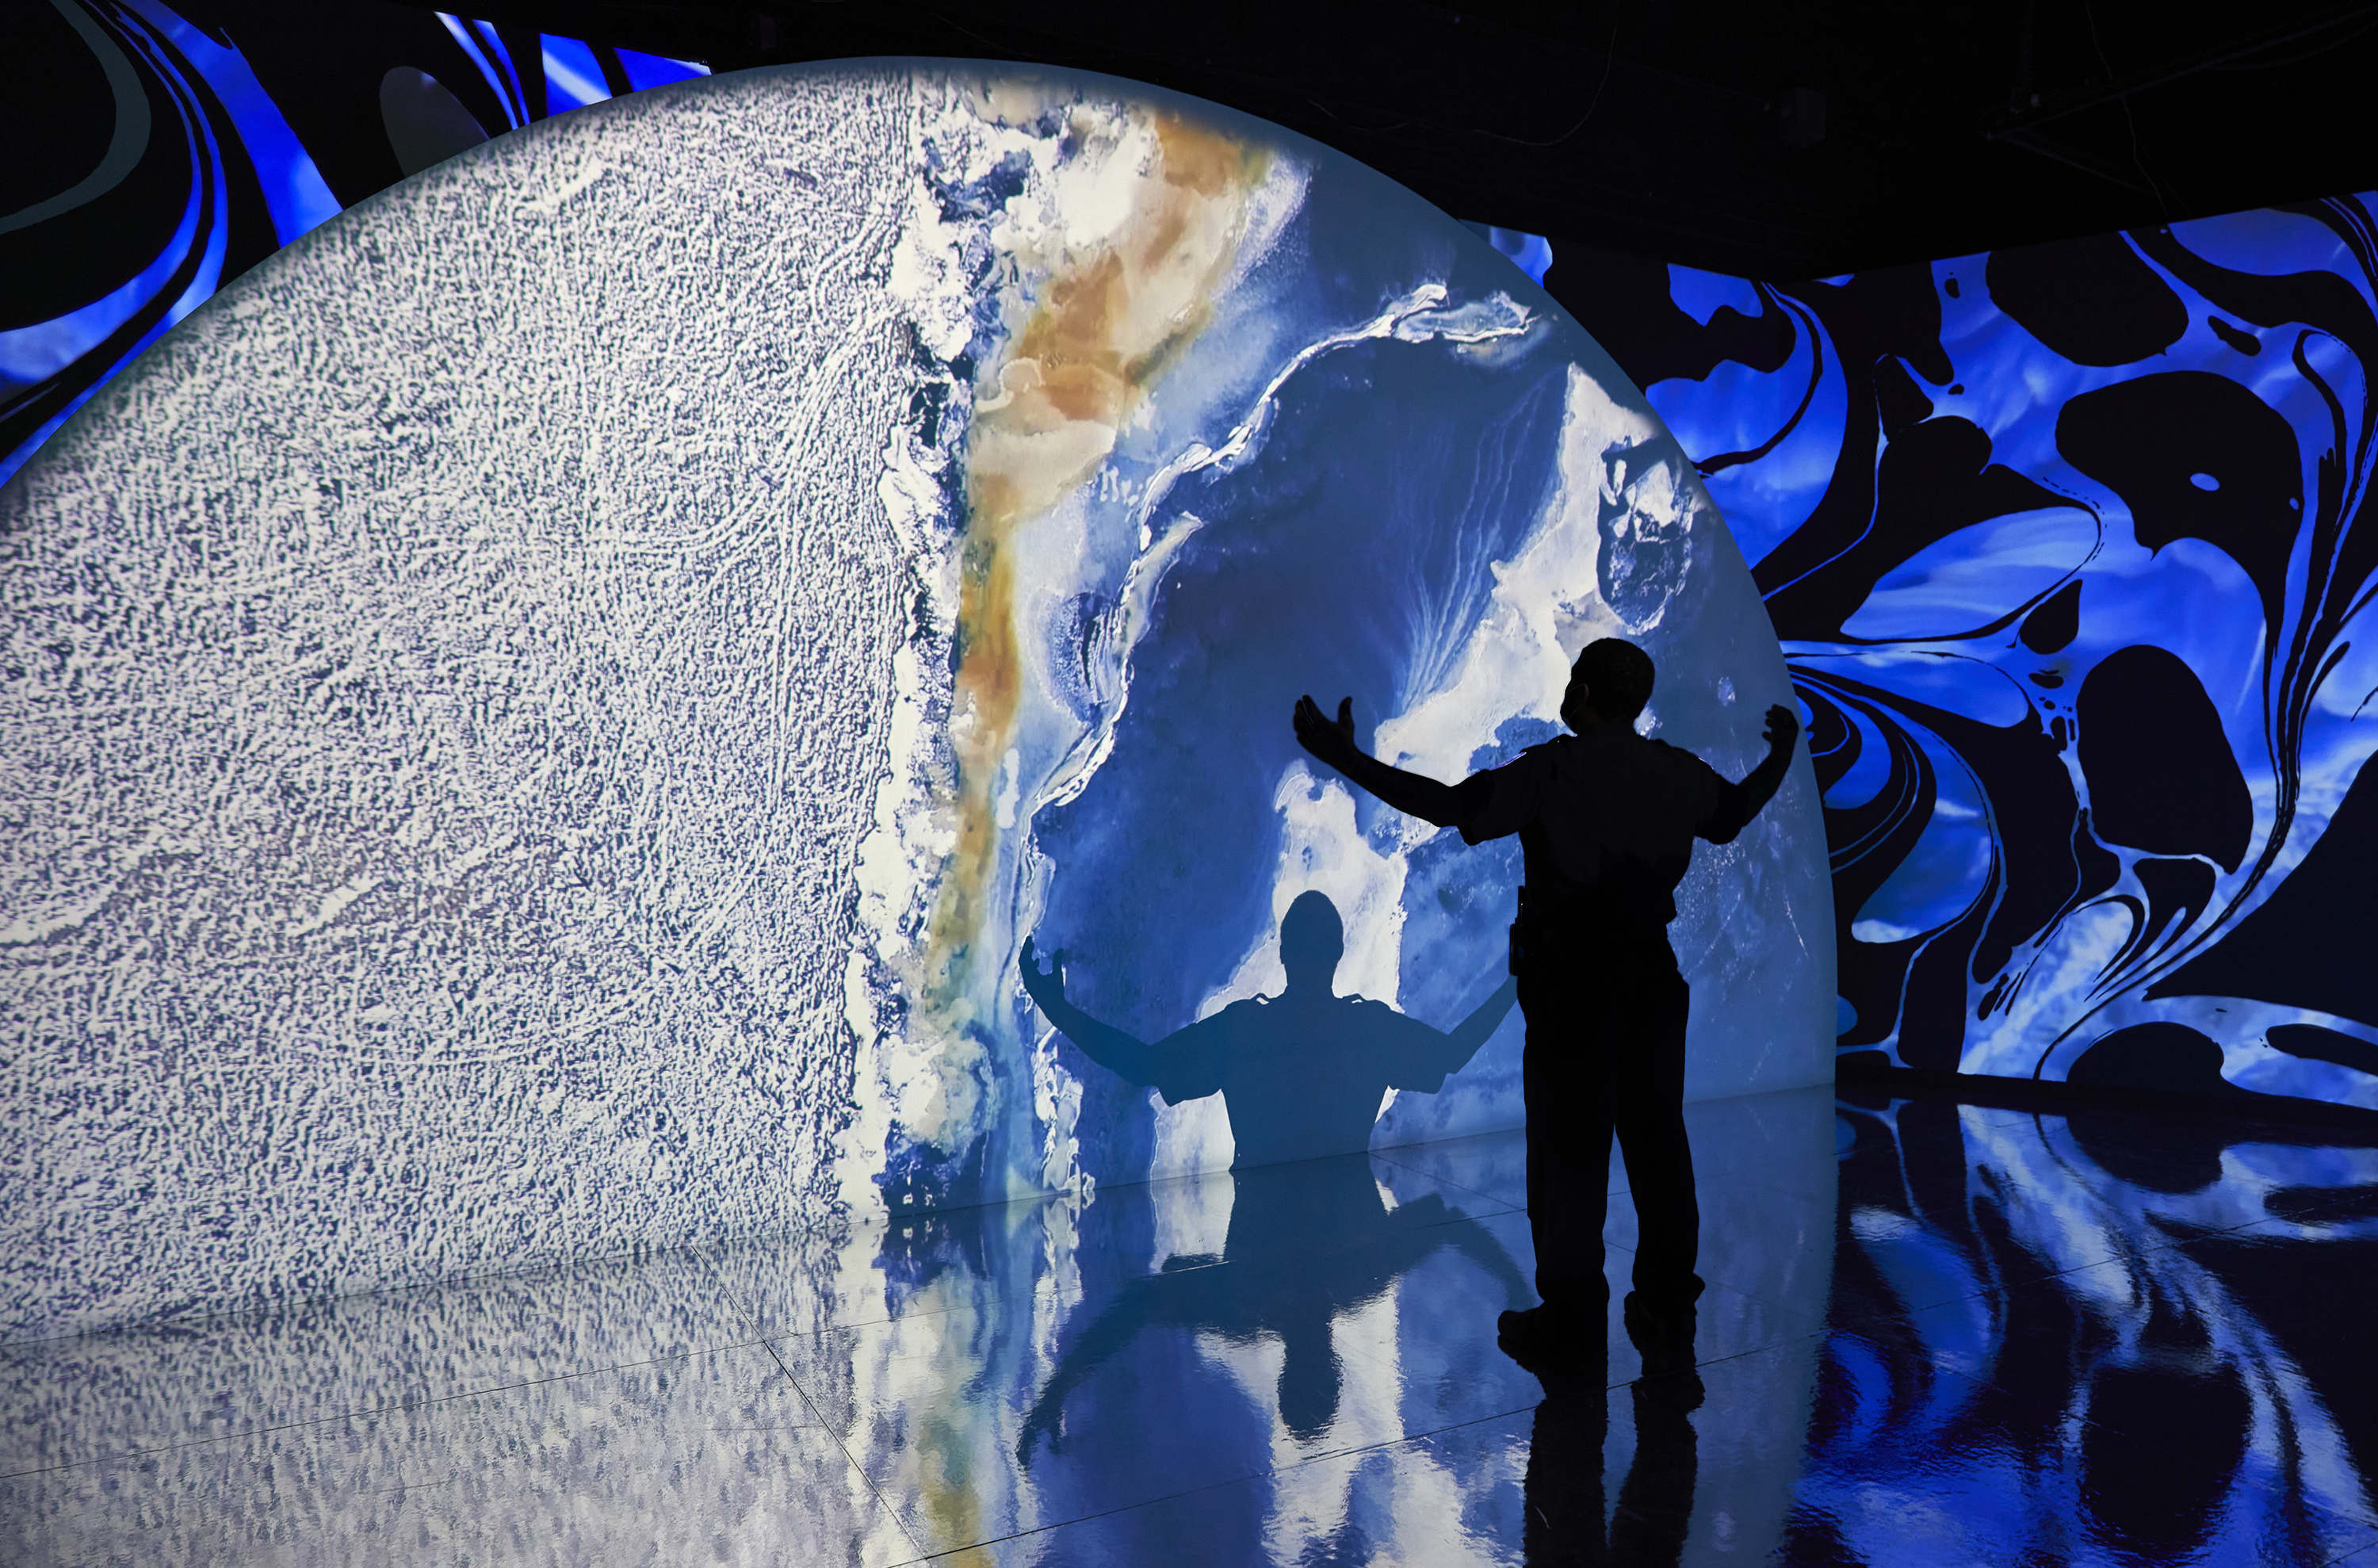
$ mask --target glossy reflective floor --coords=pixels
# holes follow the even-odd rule
[[[2368,1355],[2378,1250],[2378,1152],[2320,1130],[2104,1113],[2050,1116],[1928,1102],[1853,1104],[1815,1090],[1692,1106],[1705,1234],[1697,1369],[1650,1377],[1614,1316],[1603,1362],[1546,1388],[1495,1348],[1495,1313],[1531,1298],[1519,1137],[1494,1136],[991,1209],[904,1217],[840,1235],[703,1249],[0,1350],[0,1562],[619,1562],[1210,1564],[1400,1562],[2378,1563],[2378,1381]],[[1623,1292],[1634,1215],[1613,1203],[1611,1277]]]

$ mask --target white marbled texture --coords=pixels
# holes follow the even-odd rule
[[[23,1339],[95,1325],[782,1224],[829,1197],[853,1054],[842,998],[857,837],[870,819],[914,584],[876,494],[909,387],[908,330],[887,285],[907,183],[913,93],[905,72],[733,78],[631,97],[503,138],[366,201],[228,287],[116,380],[1,492],[0,989],[6,1009],[0,1333]]]

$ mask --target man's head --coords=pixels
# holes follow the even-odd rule
[[[1651,657],[1635,645],[1617,638],[1603,638],[1588,645],[1576,659],[1560,713],[1572,730],[1581,730],[1598,720],[1631,725],[1645,706],[1654,686],[1655,669]]]
[[[1291,989],[1317,983],[1326,989],[1330,985],[1344,948],[1343,923],[1334,904],[1324,893],[1310,889],[1294,899],[1280,923],[1280,955]]]

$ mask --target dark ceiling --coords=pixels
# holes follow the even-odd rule
[[[1359,6],[1232,4],[1184,6],[961,0],[937,5],[498,0],[471,13],[591,40],[703,60],[715,68],[870,54],[958,55],[1040,62],[1135,78],[1233,105],[1351,152],[1459,216],[1669,260],[1773,277],[1816,276],[2378,187],[2368,85],[2378,64],[2378,3],[2185,7],[2123,0],[1872,7],[1487,0],[1471,6],[1379,0]]]

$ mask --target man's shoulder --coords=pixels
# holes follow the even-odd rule
[[[1437,1029],[1385,1001],[1351,995],[1338,999],[1348,1006],[1351,1016],[1346,1021],[1369,1050],[1411,1049],[1442,1038]]]
[[[1526,765],[1542,766],[1580,749],[1580,738],[1574,734],[1562,734],[1524,747],[1505,767],[1514,767]]]
[[[1712,771],[1708,764],[1696,752],[1656,738],[1646,738],[1646,745],[1655,749],[1662,762],[1669,766],[1695,772]]]
[[[1563,736],[1525,746],[1508,759],[1471,774],[1461,782],[1474,790],[1498,789],[1517,780],[1540,778],[1557,767],[1562,745],[1576,739],[1571,736]]]
[[[1704,759],[1690,750],[1656,740],[1648,743],[1654,749],[1647,754],[1653,760],[1653,771],[1665,781],[1665,786],[1678,803],[1697,812],[1707,810],[1727,781]]]
[[[1656,766],[1682,762],[1699,763],[1698,754],[1663,740],[1640,734],[1630,726],[1614,721],[1596,726],[1582,735],[1564,735],[1528,749],[1523,755],[1540,753],[1552,759],[1574,758],[1601,765],[1639,766],[1647,758]]]
[[[1270,999],[1258,995],[1231,1001],[1191,1021],[1167,1038],[1180,1041],[1184,1046],[1193,1043],[1212,1044],[1236,1037],[1244,1030],[1260,1027],[1263,1010]]]

